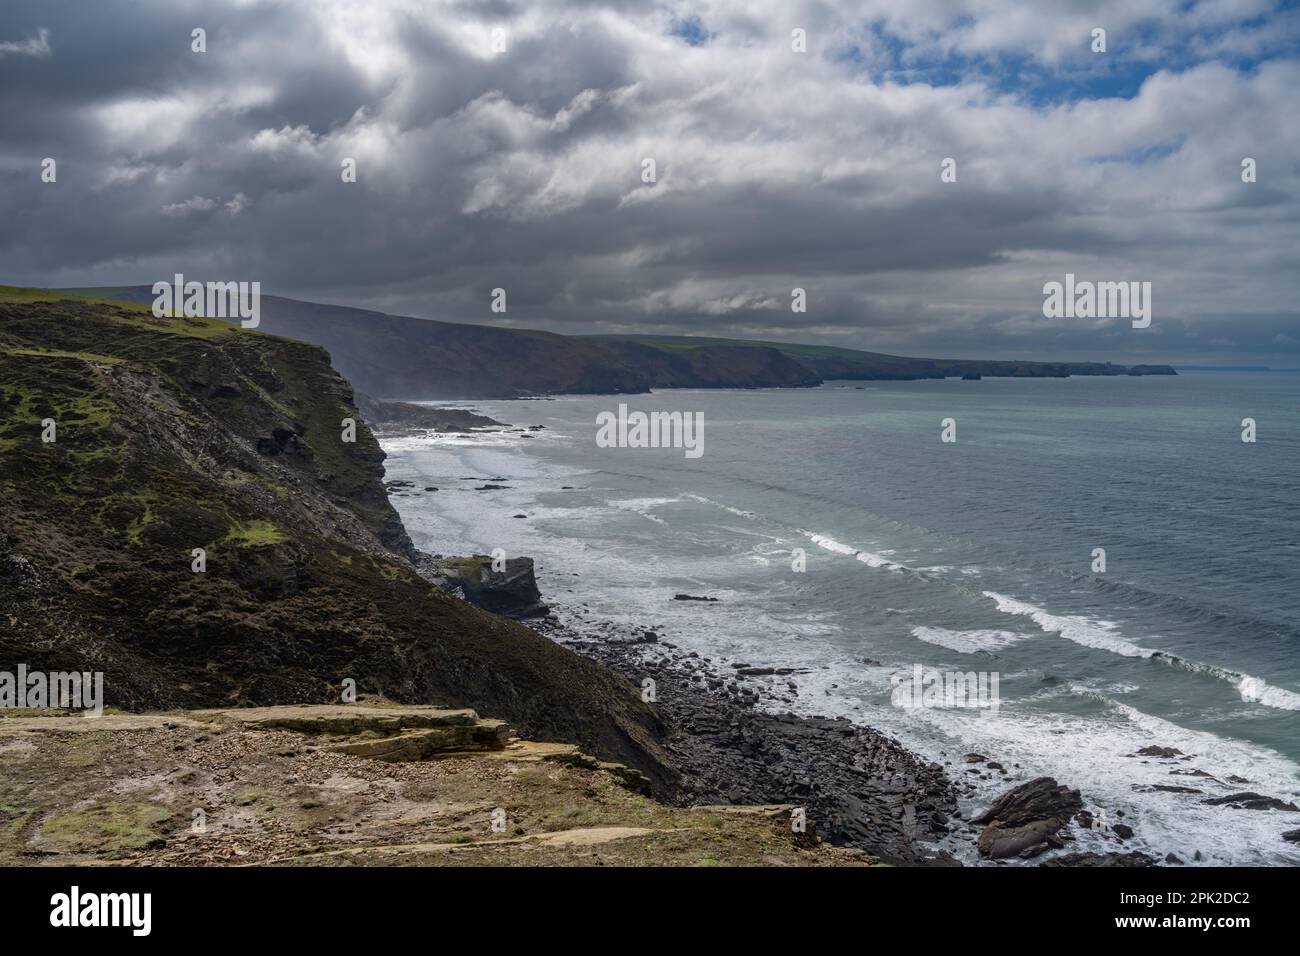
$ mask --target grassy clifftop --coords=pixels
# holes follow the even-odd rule
[[[521,627],[449,598],[418,577],[409,561],[410,544],[382,488],[382,451],[355,409],[351,385],[331,368],[324,349],[209,319],[155,319],[145,307],[0,287],[0,669],[101,670],[108,704],[129,709],[337,701],[344,681],[396,701],[475,707],[513,722],[524,737],[570,741],[661,776],[654,715],[623,680]],[[342,441],[345,418],[356,419],[356,442]],[[205,552],[206,570],[193,571],[194,548]],[[46,420],[55,421],[55,441],[43,441]]]

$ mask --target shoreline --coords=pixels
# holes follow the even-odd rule
[[[980,752],[916,750],[855,717],[823,717],[813,701],[786,685],[782,670],[753,650],[744,662],[715,660],[705,647],[681,648],[655,634],[651,640],[640,620],[597,620],[587,607],[549,591],[537,598],[555,607],[556,616],[524,623],[565,647],[608,666],[638,687],[647,676],[656,682],[656,709],[668,729],[668,745],[682,775],[682,787],[671,799],[686,802],[781,802],[805,805],[826,836],[900,863],[955,863],[983,865],[1139,865],[1196,863],[1203,859],[1195,844],[1174,854],[1142,829],[1140,816],[1126,821],[1123,810],[1074,789],[1068,773],[1056,779],[1033,776],[1034,762],[1011,763],[995,749]],[[983,831],[1008,821],[983,817],[990,806],[1046,780],[1051,799],[1014,818],[1022,837],[1038,839],[997,849]],[[1170,753],[1123,752],[1122,756],[1163,768],[1170,782],[1142,788],[1181,794],[1187,802],[1206,803],[1172,776],[1212,776],[1191,768],[1194,755],[1157,745]],[[551,554],[547,575],[564,574],[564,560]],[[465,542],[435,539],[438,547],[455,554]],[[797,694],[801,716],[790,713],[790,692]],[[1223,783],[1244,791],[1247,781],[1231,777]],[[527,428],[505,426],[491,432],[527,432]]]
[[[532,579],[532,559],[526,558],[532,592],[524,600],[545,606],[546,615],[520,619],[520,623],[577,654],[604,665],[639,689],[646,677],[654,681],[654,709],[665,730],[663,745],[678,780],[660,797],[677,806],[724,804],[791,804],[805,807],[819,834],[835,844],[862,850],[884,862],[902,865],[995,865],[1003,861],[981,858],[977,847],[982,828],[966,818],[957,801],[977,796],[975,787],[959,773],[1009,776],[997,759],[978,754],[980,768],[956,755],[939,764],[882,731],[846,716],[800,715],[781,708],[786,702],[750,676],[768,676],[772,668],[720,663],[696,651],[686,651],[642,625],[619,625],[607,620],[582,620],[586,615],[539,591]],[[1072,813],[1050,804],[1031,813],[1052,842],[1038,839],[1025,848],[1024,860],[1072,843]],[[466,557],[418,551],[417,567],[425,579],[446,590],[445,565]],[[1149,856],[1125,853],[1122,840],[1113,852],[1079,854],[1081,865],[1152,865]],[[420,428],[400,427],[376,435],[382,440],[414,437]],[[527,433],[527,427],[502,424],[478,433]],[[1003,797],[1038,778],[1020,772],[1018,785],[1009,779]],[[402,480],[385,484],[400,497],[411,491]],[[511,574],[507,585],[512,597],[520,596],[517,575]],[[468,596],[454,585],[448,592],[464,601]]]
[[[558,643],[608,667],[643,689],[647,678],[653,681],[654,707],[666,729],[665,747],[681,777],[669,799],[678,805],[791,803],[804,806],[820,832],[833,842],[863,850],[888,863],[961,865],[951,854],[932,845],[949,835],[949,820],[961,821],[954,784],[940,765],[926,761],[886,734],[844,718],[773,713],[761,705],[775,703],[739,675],[728,675],[706,658],[654,637],[652,631],[619,633],[617,626],[603,621],[585,633],[559,619],[553,614],[524,623]]]

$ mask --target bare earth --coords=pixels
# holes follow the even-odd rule
[[[343,706],[299,706],[87,716],[0,709],[0,865],[482,865],[515,866],[590,865],[870,865],[875,861],[860,852],[832,847],[808,833],[792,832],[790,806],[672,808],[648,797],[640,773],[586,756],[570,745],[518,741],[501,722],[480,719],[474,712],[367,702]]]

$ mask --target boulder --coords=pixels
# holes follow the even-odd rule
[[[1146,746],[1137,751],[1137,756],[1143,756],[1165,758],[1170,758],[1184,755],[1177,748],[1156,746]]]
[[[1238,809],[1263,810],[1277,810],[1293,812],[1300,812],[1300,808],[1293,803],[1283,801],[1277,798],[1269,797],[1253,792],[1241,792],[1220,797],[1212,798],[1201,801],[1205,805],[1217,806],[1226,805]]]
[[[972,820],[974,824],[986,826],[977,843],[980,854],[994,860],[1013,856],[1032,857],[1049,849],[1064,846],[1059,833],[1083,807],[1079,792],[1058,784],[1052,777],[1039,777],[1005,792],[998,797],[989,809]]]

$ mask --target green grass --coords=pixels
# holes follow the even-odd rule
[[[41,841],[61,851],[95,849],[112,854],[144,847],[159,838],[159,832],[155,828],[169,819],[171,815],[167,809],[154,805],[110,802],[83,811],[66,813],[52,818],[43,825],[40,832]]]
[[[232,544],[238,547],[253,547],[277,544],[287,539],[286,535],[270,521],[253,521],[231,530],[222,542]]]

